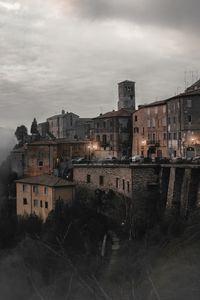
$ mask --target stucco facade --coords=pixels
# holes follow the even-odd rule
[[[40,217],[45,221],[48,216],[49,212],[54,209],[56,201],[60,199],[69,204],[73,201],[74,197],[74,185],[72,182],[68,182],[55,176],[49,175],[43,175],[39,176],[21,179],[16,181],[16,199],[17,215],[22,215],[22,216],[26,215],[35,214]]]
[[[133,113],[133,137],[132,154],[133,156],[137,155],[141,155],[145,157],[152,157],[150,158],[159,157],[168,157],[167,140],[167,118],[166,101],[157,101],[147,105],[143,105],[139,106],[138,110]]]
[[[49,141],[45,140],[31,143],[26,145],[26,148],[24,154],[24,162],[23,166],[24,170],[18,175],[21,176],[22,172],[24,176],[28,177],[32,176],[36,176],[44,174],[52,174],[55,169],[59,168],[61,163],[67,163],[70,159],[80,157],[88,157],[89,153],[89,149],[88,146],[90,145],[89,141],[70,141],[63,139],[58,139],[54,141]],[[14,161],[16,165],[17,160]],[[18,158],[21,159],[21,157]]]
[[[188,92],[186,89],[186,92],[167,100],[168,127],[168,142],[169,156],[172,157],[180,156],[184,157],[187,156],[187,148],[194,148],[194,155],[200,155],[200,119],[199,115],[200,107],[200,90],[190,91],[190,88]]]

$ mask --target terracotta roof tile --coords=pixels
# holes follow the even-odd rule
[[[52,187],[61,187],[68,186],[72,186],[76,185],[74,183],[63,179],[53,175],[42,175],[40,176],[36,176],[32,177],[24,178],[17,180],[16,179],[16,183],[22,183],[36,185],[42,185]]]

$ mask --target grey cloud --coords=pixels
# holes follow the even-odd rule
[[[102,0],[74,0],[73,3],[74,10],[79,14],[85,17],[93,19],[120,19],[133,22],[142,25],[147,24],[145,25],[163,26],[169,28],[174,28],[180,30],[188,30],[188,28],[193,29],[198,30],[200,23],[199,13],[200,9],[200,1],[198,0],[151,0],[108,0],[110,1]]]
[[[199,4],[194,1],[190,1],[190,5],[181,0],[182,6],[178,8],[179,1],[150,0],[130,1],[111,0],[107,1],[93,0],[18,0],[21,6],[18,11],[8,11],[0,9],[1,16],[0,25],[0,126],[14,127],[23,123],[29,126],[34,116],[40,121],[45,120],[48,116],[60,112],[62,108],[69,111],[73,111],[82,116],[89,116],[94,117],[98,114],[116,108],[117,98],[117,82],[127,79],[136,80],[136,87],[137,103],[148,102],[156,98],[160,99],[173,95],[179,85],[184,90],[184,72],[185,68],[194,69],[200,69],[199,61],[200,57],[199,51],[200,43],[197,37],[183,30],[178,32],[172,28],[180,29],[181,22],[186,28],[189,21],[189,16],[193,16],[191,23],[199,22],[196,11]]]

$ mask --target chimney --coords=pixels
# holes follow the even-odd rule
[[[61,110],[63,111],[60,113],[65,114],[65,110]]]

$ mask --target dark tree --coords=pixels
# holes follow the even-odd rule
[[[21,144],[25,143],[26,139],[28,135],[28,133],[27,128],[23,125],[19,126],[18,126],[15,132],[15,135],[19,143],[23,143]]]
[[[34,134],[38,134],[37,123],[36,117],[35,119],[34,117],[31,127],[31,134],[33,135]]]

